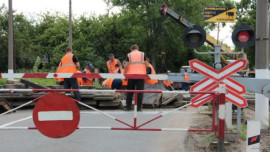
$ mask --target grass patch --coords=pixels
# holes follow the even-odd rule
[[[26,80],[29,80],[40,85],[45,86],[56,85],[56,80],[55,79],[51,79],[37,78],[29,78]]]
[[[242,123],[241,128],[241,133],[240,137],[242,140],[246,140],[247,129],[247,125],[246,125]]]
[[[2,78],[0,80],[0,85],[2,85],[6,84],[6,80],[8,79]]]
[[[93,82],[93,86],[96,88],[101,88],[102,87],[101,84]]]
[[[200,142],[201,144],[206,146],[213,142],[217,142],[218,141],[216,136],[212,135],[210,135],[206,137]]]

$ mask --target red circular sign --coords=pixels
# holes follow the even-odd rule
[[[51,93],[47,95],[46,95],[38,100],[33,111],[33,120],[38,130],[44,135],[53,138],[60,138],[68,136],[76,130],[78,126],[80,118],[80,115],[79,110],[77,105],[73,99],[62,94],[56,93]]]

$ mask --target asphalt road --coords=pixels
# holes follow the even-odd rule
[[[69,152],[146,152],[183,152],[187,151],[184,143],[187,135],[187,131],[139,131],[105,130],[83,129],[78,129],[68,137],[57,139],[49,138],[43,135],[37,130],[0,130],[0,152]],[[185,109],[165,116],[145,126],[145,127],[166,128],[189,128],[189,125],[196,113],[188,108],[189,110]],[[126,127],[107,116],[88,110],[83,110],[82,112],[79,126],[104,127]],[[24,126],[34,126],[32,118],[32,110],[23,110],[0,117],[0,127],[4,125],[7,127]],[[120,110],[107,110],[108,113],[118,118],[131,124],[133,123],[133,112],[124,112]],[[158,115],[156,110],[145,110],[142,112],[138,113],[138,125]],[[23,120],[17,123],[9,124],[11,123],[18,120]]]

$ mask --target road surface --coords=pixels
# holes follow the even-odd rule
[[[37,130],[0,130],[1,137],[0,140],[1,145],[0,148],[0,152],[63,152],[111,152],[183,152],[188,151],[184,144],[187,133],[186,131],[138,131],[104,130],[82,129],[78,129],[68,137],[57,139],[49,138],[43,135]],[[166,128],[189,128],[190,123],[197,113],[193,108],[188,108],[165,116],[145,126],[145,127]],[[91,110],[81,110],[81,117],[79,126],[104,127],[125,127],[125,126],[106,116]],[[34,125],[31,115],[32,115],[32,110],[22,110],[0,117],[0,126],[12,127],[19,126],[29,126],[33,127]],[[167,111],[170,109],[157,109],[155,110],[146,110],[138,113],[138,125],[158,115],[158,110]],[[133,112],[124,112],[120,110],[107,110],[108,113],[131,124],[133,123]]]

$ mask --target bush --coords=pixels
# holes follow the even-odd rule
[[[40,57],[38,55],[35,61],[35,63],[33,67],[33,72],[37,73],[39,69],[38,69],[40,65],[41,61]]]

